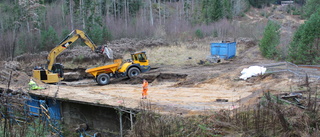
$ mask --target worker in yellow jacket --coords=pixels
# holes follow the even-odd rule
[[[36,85],[38,84],[36,84],[31,78],[29,84],[28,82],[29,88],[30,91],[31,89],[34,90],[41,89],[45,89]]]

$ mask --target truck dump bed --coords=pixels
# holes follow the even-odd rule
[[[105,73],[113,73],[117,71],[122,62],[122,60],[120,59],[115,59],[114,62],[114,64],[111,64],[107,65],[94,68],[87,69],[85,72],[90,74],[96,77],[98,74]]]

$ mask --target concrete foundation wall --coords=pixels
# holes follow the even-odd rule
[[[62,102],[61,105],[61,109],[62,119],[63,123],[75,129],[78,125],[84,123],[88,124],[90,130],[94,130],[100,132],[106,132],[119,133],[120,131],[120,123],[118,110],[111,108],[95,106],[83,104],[67,102]],[[123,129],[125,130],[130,128],[130,119],[128,119],[128,114],[126,114],[122,116],[123,126],[124,124]]]

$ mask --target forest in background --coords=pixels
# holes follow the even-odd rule
[[[228,38],[249,37],[259,41],[265,35],[269,36],[278,35],[278,30],[270,31],[269,35],[263,32],[267,24],[259,22],[250,24],[246,23],[241,24],[234,20],[245,16],[245,14],[251,7],[260,8],[268,7],[274,4],[280,4],[282,0],[2,0],[0,3],[0,13],[2,18],[0,18],[0,53],[2,56],[1,60],[7,60],[23,53],[37,53],[43,51],[49,51],[68,35],[72,30],[77,29],[84,30],[89,37],[98,45],[105,44],[112,40],[124,38],[136,38],[140,39],[153,38],[157,39],[161,38],[171,42],[176,42],[188,40],[199,39],[210,36],[224,39]],[[295,6],[290,9],[294,15],[301,15],[301,18],[307,19],[318,10],[317,5],[320,5],[317,0],[294,0]],[[279,44],[278,40],[271,39],[273,51],[264,55],[276,59],[286,59],[289,53],[278,53],[274,52]],[[261,45],[260,49],[271,49],[266,45]],[[263,43],[269,43],[269,38],[265,38],[268,40]],[[309,60],[309,64],[316,63]],[[292,51],[297,48],[293,48],[288,51]],[[311,55],[313,56],[318,55],[318,53]],[[296,55],[289,55],[290,58]],[[317,45],[312,47],[318,47]]]
[[[226,35],[231,32],[233,28],[230,21],[233,17],[241,16],[250,7],[249,0],[167,0],[4,0],[0,2],[0,13],[2,18],[0,20],[0,41],[1,55],[4,55],[3,60],[13,56],[28,52],[34,53],[42,51],[49,51],[74,29],[84,30],[93,41],[97,44],[104,44],[111,40],[122,38],[164,38],[175,41],[184,40],[196,36],[201,38],[210,35]]]

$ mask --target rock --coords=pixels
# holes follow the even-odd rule
[[[20,70],[21,66],[19,62],[15,61],[8,61],[6,62],[5,63],[5,68],[7,69],[16,70]]]
[[[86,123],[83,123],[76,126],[78,127],[74,129],[76,130],[74,131],[79,132],[88,130],[88,125]]]
[[[216,102],[228,102],[228,99],[216,99]]]
[[[83,78],[79,72],[66,72],[68,73],[64,73],[64,80],[67,81],[71,81],[83,79]]]

